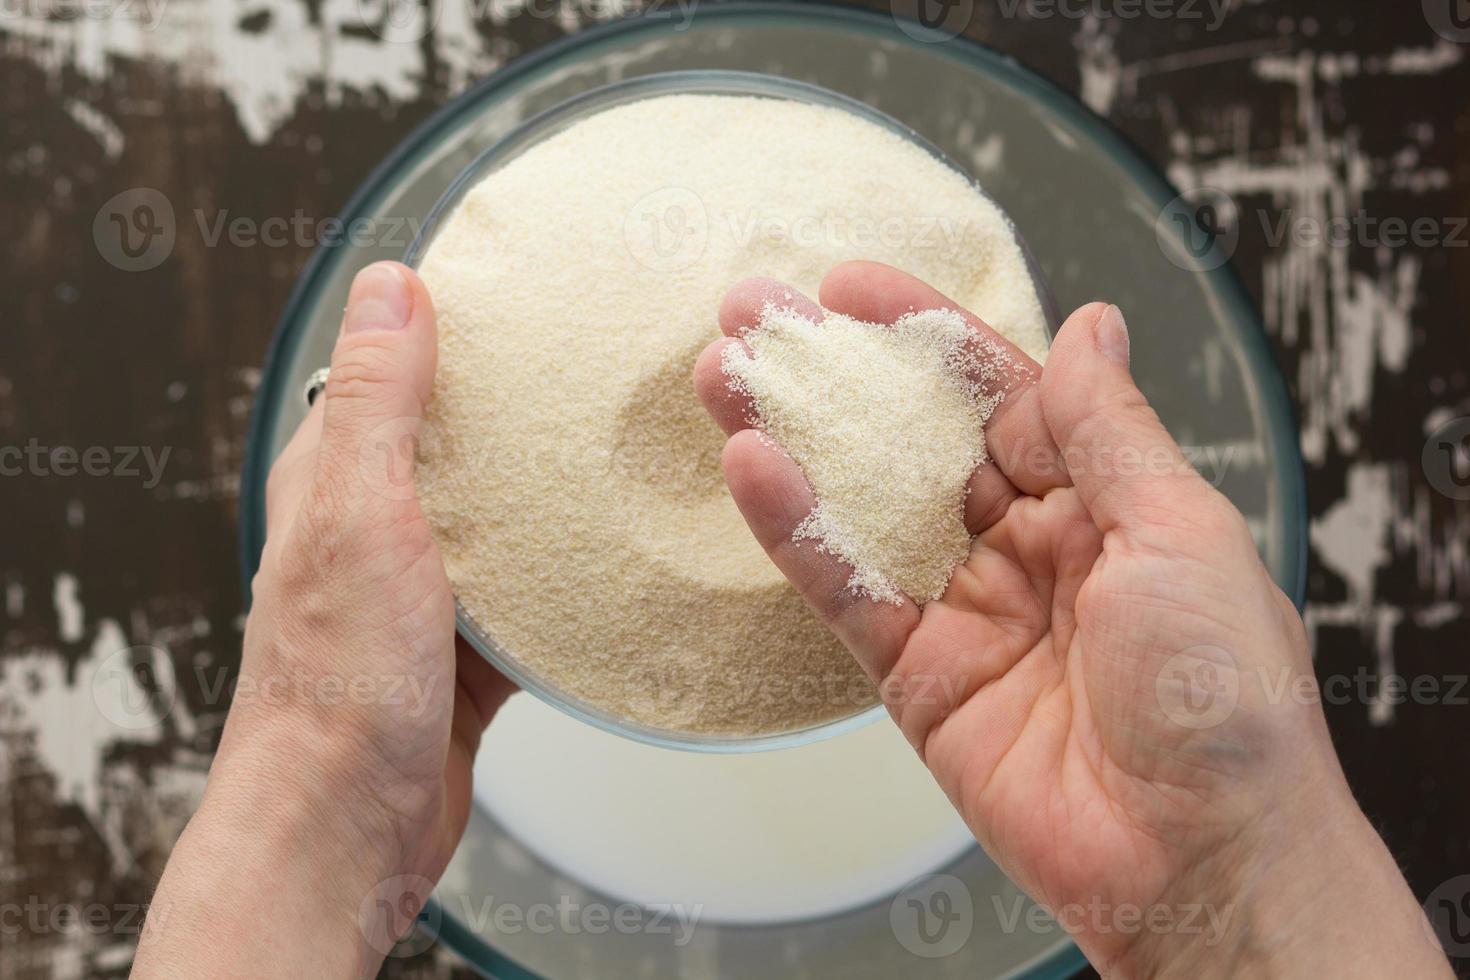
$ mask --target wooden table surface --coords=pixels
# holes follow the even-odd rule
[[[120,239],[115,196],[143,186],[161,192],[181,215],[320,220],[334,215],[369,169],[425,115],[520,53],[637,4],[600,0],[481,3],[473,30],[439,28],[418,45],[385,45],[366,24],[384,13],[384,0],[332,4],[308,0],[6,0],[0,3],[0,218],[9,240],[0,272],[0,516],[0,908],[40,907],[39,926],[0,930],[0,979],[125,975],[143,905],[200,791],[226,706],[217,693],[237,663],[243,617],[235,551],[239,474],[253,392],[277,316],[310,251],[309,240],[207,246],[207,229],[185,235],[155,264],[142,226]],[[1308,618],[1320,677],[1341,679],[1326,712],[1352,785],[1422,899],[1470,868],[1470,799],[1463,748],[1470,711],[1470,630],[1462,607],[1470,586],[1470,496],[1437,445],[1470,410],[1465,310],[1470,296],[1470,21],[1463,0],[1353,4],[1330,0],[1178,0],[1142,17],[1106,2],[957,2],[970,35],[1006,51],[1074,92],[1127,135],[1181,185],[1213,184],[1245,203],[1234,263],[1258,304],[1298,409],[1311,512]],[[164,727],[129,732],[103,702],[118,651],[143,645],[165,651],[182,704]],[[390,976],[468,976],[444,951],[432,950],[385,967]],[[94,902],[108,908],[105,929],[63,928],[46,914]],[[1421,681],[1406,700],[1376,684],[1387,675]],[[1316,242],[1311,228],[1346,234]]]

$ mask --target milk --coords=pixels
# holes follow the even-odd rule
[[[972,836],[896,728],[887,718],[844,735],[793,749],[737,755],[711,755],[656,748],[602,732],[523,693],[509,699],[484,737],[475,769],[475,800],[527,847],[562,872],[615,899],[651,904],[672,903],[701,908],[702,921],[755,924],[825,916],[889,897],[913,878],[938,870],[975,845]]]

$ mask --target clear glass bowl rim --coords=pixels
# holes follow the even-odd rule
[[[844,110],[895,132],[965,178],[982,196],[984,191],[975,179],[944,152],[902,122],[860,101],[820,86],[757,72],[697,69],[654,73],[603,85],[573,96],[525,120],[479,154],[453,181],[431,210],[405,254],[404,263],[418,269],[439,230],[477,183],[539,143],[604,110],[650,98],[680,94],[760,97],[792,100]],[[476,651],[521,688],[564,713],[607,732],[663,748],[712,753],[738,753],[789,748],[844,734],[880,719],[886,712],[881,702],[859,709],[851,714],[791,730],[746,735],[701,733],[659,728],[620,717],[567,692],[529,668],[499,646],[455,597],[457,631]],[[1056,302],[1029,247],[1007,215],[1013,235],[1025,256],[1050,337],[1060,325]]]

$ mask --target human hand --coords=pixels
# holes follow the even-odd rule
[[[1351,798],[1318,707],[1310,698],[1280,696],[1315,684],[1305,633],[1294,606],[1272,583],[1241,515],[1193,470],[1130,378],[1126,327],[1117,308],[1094,304],[1076,312],[1059,332],[1043,370],[969,315],[974,330],[999,342],[1017,361],[997,385],[1004,398],[985,429],[991,460],[972,477],[965,515],[975,543],[942,597],[922,608],[874,602],[847,591],[849,569],[817,548],[791,539],[815,500],[797,464],[750,426],[754,407],[729,388],[720,369],[722,350],[756,322],[768,300],[820,318],[818,304],[777,283],[752,279],[732,289],[719,314],[725,338],[702,353],[694,377],[701,400],[730,437],[722,458],[730,490],[760,544],[883,690],[892,716],[987,851],[1023,889],[1054,912],[1103,974],[1300,972],[1338,962],[1345,974],[1447,975],[1447,968],[1393,862]],[[830,272],[820,288],[821,308],[885,324],[912,310],[957,306],[920,281],[877,263],[847,263]],[[1191,907],[1219,934],[1194,935],[1180,923]],[[1154,927],[1128,927],[1134,911],[1153,916]]]
[[[411,923],[462,836],[470,805],[471,766],[481,734],[512,685],[456,636],[452,589],[412,488],[413,451],[436,364],[435,316],[427,291],[414,272],[391,262],[365,268],[354,281],[325,389],[272,469],[267,488],[267,540],[256,579],[236,693],[202,804],[171,858],[149,916],[165,924],[144,933],[135,976],[371,976],[400,929]],[[190,929],[190,921],[208,923],[208,933]]]

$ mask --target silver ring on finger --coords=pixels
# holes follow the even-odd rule
[[[309,408],[324,389],[329,375],[329,368],[324,367],[313,371],[306,381],[303,391],[304,402]]]

